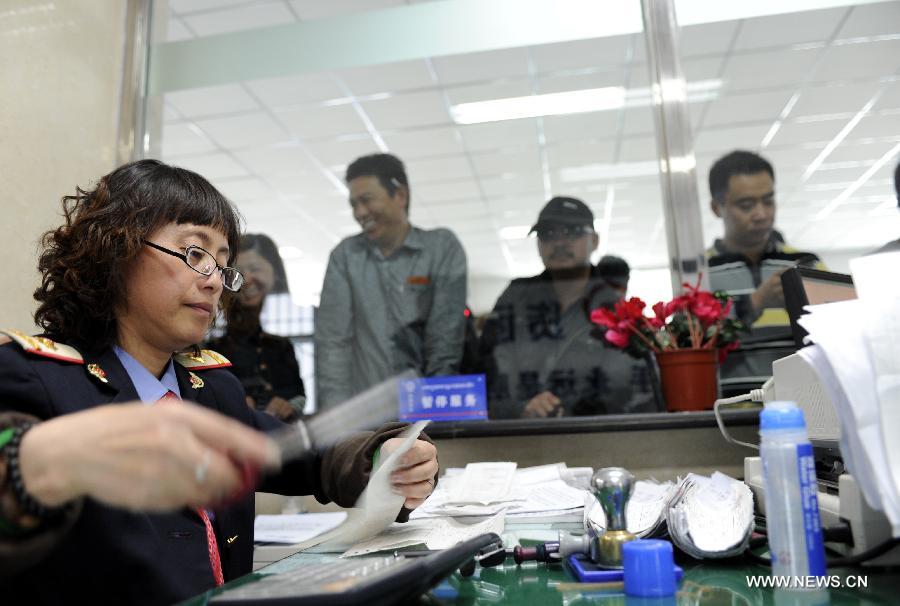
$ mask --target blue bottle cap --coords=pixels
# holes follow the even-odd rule
[[[760,414],[760,430],[801,429],[805,429],[805,422],[802,410],[797,406],[795,402],[787,401],[773,401],[765,404],[765,407]]]
[[[676,591],[676,577],[672,544],[668,541],[653,539],[631,541],[622,545],[624,589],[627,596],[655,598],[674,595]]]

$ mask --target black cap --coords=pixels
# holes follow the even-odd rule
[[[537,223],[532,227],[529,233],[533,232],[544,226],[552,224],[573,225],[585,225],[593,227],[594,221],[594,215],[585,203],[578,199],[569,197],[554,197],[540,211]]]

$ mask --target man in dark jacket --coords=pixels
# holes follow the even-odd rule
[[[598,237],[593,228],[593,213],[581,200],[557,196],[546,204],[532,230],[537,233],[538,250],[546,270],[537,276],[513,280],[497,301],[482,336],[482,351],[490,355],[488,378],[491,418],[508,418],[645,412],[657,410],[651,387],[650,369],[644,361],[634,359],[593,336],[590,312],[600,306],[611,306],[623,297],[627,285],[628,267],[624,260],[605,256],[596,268],[591,266],[590,256],[598,248]]]

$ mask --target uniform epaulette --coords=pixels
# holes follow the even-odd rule
[[[193,370],[203,370],[219,368],[224,368],[232,366],[231,362],[224,356],[212,350],[203,349],[196,355],[193,351],[177,353],[173,358],[184,367]]]
[[[83,364],[84,360],[81,354],[73,347],[55,342],[45,337],[36,336],[32,336],[17,330],[5,329],[0,329],[0,333],[5,334],[18,344],[28,353],[67,362],[78,364]]]

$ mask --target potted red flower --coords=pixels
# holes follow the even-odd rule
[[[636,357],[642,357],[653,351],[660,369],[661,380],[668,411],[711,409],[717,396],[717,364],[724,360],[727,353],[738,346],[738,332],[745,330],[743,323],[729,316],[733,301],[724,293],[699,290],[699,278],[696,286],[684,284],[685,293],[668,302],[658,302],[652,306],[653,316],[644,315],[646,303],[637,297],[615,303],[614,309],[599,308],[591,313],[591,320],[603,329],[603,338],[611,344]]]

